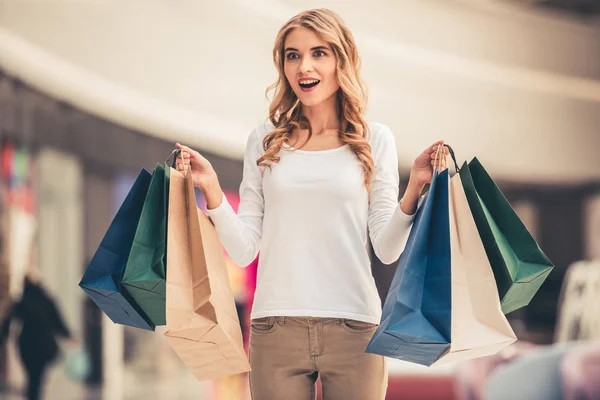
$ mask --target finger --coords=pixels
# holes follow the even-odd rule
[[[185,145],[179,144],[181,143],[176,143],[177,148],[182,150],[183,158],[187,157],[192,159],[197,158],[202,156],[196,151]]]
[[[181,156],[190,158],[190,150],[188,147],[181,145],[178,143],[176,146],[181,150],[181,154],[177,157],[181,157]]]
[[[439,145],[443,145],[444,141],[445,140],[439,140],[425,150],[425,152],[429,154],[433,152],[434,154],[437,150]]]
[[[176,143],[176,147],[177,149],[181,149],[183,151],[194,151],[188,146],[184,145],[180,143]]]
[[[177,164],[176,164],[178,171],[181,167],[181,169],[189,167],[189,162],[187,163],[177,162]]]
[[[448,153],[443,154],[440,152],[435,151],[430,154],[430,158],[433,160],[440,159],[445,159],[448,155]]]
[[[182,163],[187,166],[187,165],[191,164],[191,159],[189,154],[182,152],[183,156],[184,157],[177,157],[176,162],[178,164]]]
[[[438,146],[444,145],[443,144],[443,140],[440,140],[440,141],[436,143],[431,146],[426,150],[425,149],[425,153],[429,153],[429,154],[434,156],[434,158],[436,153],[437,153],[439,158],[440,153],[438,150]]]
[[[438,158],[437,160],[433,159],[431,161],[431,165],[434,166],[443,166],[447,165],[447,161],[442,157],[443,158]]]
[[[189,148],[188,148],[184,154],[185,154],[184,157],[185,159],[187,154],[187,159],[192,160],[199,161],[203,158],[200,153],[196,151]]]
[[[444,167],[447,166],[447,162],[445,158],[441,157],[443,158],[438,158],[437,161],[434,157],[433,159],[432,157],[431,164],[434,168],[436,166],[440,166]]]
[[[433,153],[435,158],[435,154],[437,153],[438,158],[444,159],[444,160],[449,156],[449,152],[448,148],[442,145],[440,146],[443,146],[440,151],[437,151]]]

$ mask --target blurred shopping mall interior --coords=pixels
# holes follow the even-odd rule
[[[236,208],[246,140],[251,130],[266,120],[269,104],[264,90],[277,79],[271,49],[280,26],[299,11],[324,6],[339,13],[354,33],[362,61],[362,75],[369,91],[368,119],[387,124],[395,134],[401,181],[405,186],[413,159],[429,144],[440,138],[451,144],[460,163],[479,158],[555,267],[529,306],[507,315],[519,341],[498,355],[440,367],[425,367],[389,358],[388,399],[500,399],[503,386],[519,386],[522,399],[591,398],[565,397],[570,385],[591,386],[600,374],[600,239],[600,0],[461,0],[449,1],[233,0],[123,1],[75,0],[37,1],[3,0],[0,4],[0,221],[0,276],[35,267],[71,331],[89,355],[91,369],[86,379],[73,379],[59,359],[52,368],[44,386],[46,399],[250,399],[246,374],[198,383],[164,340],[162,326],[153,332],[113,324],[80,289],[78,282],[140,169],[164,162],[179,141],[199,150],[213,164],[229,202]],[[0,399],[21,399],[26,381],[17,350],[18,325],[0,349]],[[246,341],[253,294],[256,262],[244,269],[227,259],[233,292]],[[383,302],[397,264],[386,266],[373,255],[373,273]],[[0,316],[7,311],[16,295],[4,287],[0,296]],[[196,193],[199,207],[206,205],[200,192]]]

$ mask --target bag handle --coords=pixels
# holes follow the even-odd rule
[[[181,151],[181,149],[174,149],[170,154],[166,160],[165,163],[170,167],[175,168],[176,166],[176,160],[179,155],[180,155]],[[171,164],[169,164],[169,162],[172,158],[173,160]]]
[[[437,147],[434,159],[434,171],[440,172],[442,166],[443,154],[443,146],[437,146]]]
[[[460,170],[460,169],[457,162],[454,151],[453,150],[450,145],[446,144],[443,145],[448,148],[449,152],[454,164],[456,172],[457,174]]]
[[[166,162],[167,165],[171,167],[176,169],[176,163],[177,157],[181,156],[183,168],[184,168],[183,175],[186,176],[187,170],[185,167],[185,165],[183,157],[183,153],[181,149],[176,149],[171,152],[171,153],[165,162]],[[169,165],[169,160],[170,160],[173,159],[172,163]]]
[[[460,170],[457,163],[455,155],[453,150],[449,145],[445,144],[443,146],[438,146],[435,156],[434,161],[434,167],[438,168],[438,170],[441,168],[442,164],[442,159],[443,154],[442,151],[443,147],[449,148],[448,149],[451,157],[455,167],[455,168],[457,174]]]

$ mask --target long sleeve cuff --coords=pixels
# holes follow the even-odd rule
[[[236,214],[226,197],[224,193],[220,205],[213,209],[206,208],[207,214],[216,226],[226,226],[226,221],[235,218]]]
[[[408,215],[402,211],[400,205],[402,201],[401,199],[383,235],[379,240],[377,244],[378,248],[376,252],[381,260],[384,264],[390,264],[399,258],[406,245],[416,214]],[[423,195],[419,200],[417,210],[421,205],[424,198]]]
[[[400,214],[399,217],[400,218],[406,221],[412,222],[414,219],[416,215],[416,211],[412,214],[407,214],[402,211],[401,206],[403,199],[403,198],[399,201],[398,208],[397,207],[396,213]],[[420,206],[422,201],[422,197],[418,202],[417,211]]]
[[[251,263],[258,251],[258,243],[253,238],[250,231],[245,228],[243,223],[238,216],[224,195],[220,205],[213,209],[206,208],[207,214],[211,220],[219,236],[221,242],[228,254],[236,264],[244,267]]]

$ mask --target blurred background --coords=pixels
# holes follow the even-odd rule
[[[0,3],[0,225],[0,318],[20,298],[24,274],[33,268],[59,310],[76,343],[61,343],[62,355],[81,345],[90,355],[90,372],[85,379],[70,374],[62,358],[54,364],[45,382],[45,399],[248,399],[246,375],[209,382],[196,382],[166,343],[160,328],[154,333],[113,324],[84,294],[77,284],[141,167],[152,170],[157,162],[164,162],[178,140],[199,150],[213,163],[229,201],[236,207],[246,139],[252,129],[265,121],[269,103],[263,92],[277,78],[271,57],[273,41],[281,25],[300,10],[326,6],[339,13],[354,33],[363,61],[363,77],[369,89],[368,119],[388,124],[396,136],[401,182],[405,185],[413,159],[430,143],[441,138],[453,146],[460,163],[477,155],[556,267],[529,306],[508,316],[520,341],[500,355],[448,367],[426,368],[389,359],[389,399],[479,399],[499,364],[511,365],[535,356],[557,369],[571,345],[600,339],[600,312],[595,308],[600,295],[600,211],[600,0],[313,1],[271,0],[35,1],[5,0]],[[8,341],[0,348],[0,399],[20,399],[26,380],[17,350],[18,324],[11,324]],[[256,261],[245,270],[228,261],[232,285],[246,339],[254,288]],[[374,261],[373,272],[384,299],[395,269]],[[534,391],[558,390],[546,382]]]

